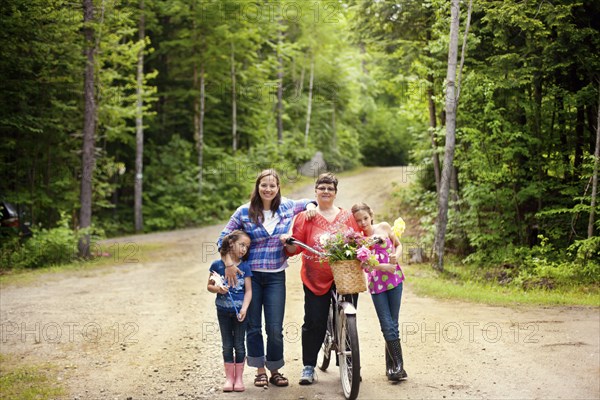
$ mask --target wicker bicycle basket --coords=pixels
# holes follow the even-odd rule
[[[359,260],[343,260],[334,262],[330,265],[333,275],[338,294],[353,294],[366,291],[367,290],[365,276]]]

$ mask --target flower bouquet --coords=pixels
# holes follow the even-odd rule
[[[331,234],[323,234],[319,239],[319,249],[323,254],[322,261],[328,262],[332,270],[338,293],[343,294],[351,294],[366,291],[366,284],[364,272],[361,266],[361,262],[371,263],[377,262],[374,255],[368,247],[370,241],[362,234],[351,229],[347,229]]]

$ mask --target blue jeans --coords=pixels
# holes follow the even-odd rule
[[[248,324],[247,338],[248,354],[248,366],[258,368],[265,368],[269,370],[276,370],[284,366],[283,351],[283,324],[286,295],[286,270],[274,273],[253,271],[252,282],[252,300],[247,312]],[[264,310],[266,340],[266,354],[262,329],[262,320]]]
[[[222,341],[222,346],[223,358],[225,363],[240,363],[244,362],[246,356],[245,341],[245,335],[247,323],[246,318],[243,322],[238,321],[236,314],[233,312],[226,312],[217,310],[217,314]],[[235,359],[234,356],[234,349],[235,351]]]
[[[377,294],[373,294],[371,295],[373,302],[380,324],[381,330],[386,341],[390,341],[399,339],[399,316],[403,287],[403,283],[401,283],[393,289]]]

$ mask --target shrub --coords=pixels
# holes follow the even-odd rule
[[[38,268],[47,266],[63,264],[72,262],[77,253],[77,246],[78,238],[76,233],[69,228],[68,223],[68,219],[63,213],[58,227],[50,229],[32,227],[33,236],[24,242],[10,241],[2,244],[2,265],[8,268]]]

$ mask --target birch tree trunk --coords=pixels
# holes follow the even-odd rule
[[[205,108],[205,90],[204,63],[201,61],[200,69],[199,96],[194,96],[194,136],[198,160],[198,194],[202,196],[203,178],[203,127]],[[194,88],[198,88],[198,76],[197,65],[194,63]]]
[[[92,183],[95,164],[95,120],[96,112],[95,91],[94,72],[95,68],[94,63],[95,50],[94,33],[94,29],[91,25],[94,18],[94,9],[93,0],[83,0],[84,27],[83,30],[86,61],[84,77],[84,97],[85,101],[84,112],[83,138],[82,153],[82,175],[81,180],[80,203],[79,228],[84,229],[91,227],[92,211]],[[86,232],[79,240],[78,247],[79,255],[82,259],[91,257],[90,250],[90,233]]]
[[[443,271],[443,258],[445,247],[445,236],[447,225],[448,215],[448,204],[450,181],[452,172],[455,143],[456,117],[456,88],[455,84],[457,68],[458,48],[458,38],[460,10],[459,0],[452,0],[451,5],[451,16],[448,64],[446,82],[446,131],[445,150],[438,202],[438,214],[436,222],[436,234],[434,242],[434,268]]]
[[[433,75],[429,75],[428,78],[430,85],[427,90],[428,101],[429,119],[429,126],[431,133],[432,156],[435,180],[436,187],[436,191],[439,196],[440,188],[440,166],[439,155],[437,152],[438,142],[437,144],[436,133],[437,124],[436,113],[436,107],[434,99],[434,80]]]
[[[136,148],[135,171],[134,196],[134,223],[136,232],[143,232],[142,196],[143,190],[143,154],[144,142],[143,119],[143,94],[144,72],[144,51],[145,45],[143,43],[138,53],[137,74],[137,80],[136,95],[137,99],[136,106]],[[139,40],[142,44],[145,40],[145,29],[144,0],[140,0]]]
[[[198,41],[198,31],[195,17],[192,23],[194,47],[194,56],[197,52],[200,60],[200,79],[198,83],[198,65],[195,59],[193,66],[194,112],[193,116],[194,128],[194,136],[195,146],[197,153],[198,177],[198,195],[201,196],[203,189],[203,130],[205,103],[205,94],[204,61],[203,59],[205,47],[205,35],[202,35],[202,39],[200,49],[195,48]],[[194,3],[192,3],[192,14],[194,14]]]
[[[434,251],[433,264],[434,268],[443,271],[443,258],[445,247],[445,235],[447,229],[449,194],[452,184],[454,168],[453,162],[456,136],[456,118],[460,89],[460,85],[466,50],[466,41],[470,24],[470,19],[472,7],[472,0],[469,1],[468,11],[463,41],[458,80],[456,82],[458,50],[458,35],[460,24],[460,0],[452,0],[451,7],[451,16],[449,50],[448,60],[446,96],[446,140],[444,158],[438,201],[438,216],[436,222],[436,235],[434,241]],[[457,178],[455,175],[456,182],[454,186],[458,187]]]
[[[594,155],[594,167],[592,181],[591,206],[589,219],[588,226],[588,238],[592,238],[594,231],[595,216],[596,200],[597,193],[598,175],[598,167],[600,160],[600,86],[599,88],[598,111],[598,116],[596,130],[596,141]]]
[[[283,144],[283,59],[282,55],[283,35],[283,22],[281,19],[279,22],[280,27],[278,37],[278,53],[277,57],[278,63],[278,69],[277,76],[278,80],[277,95],[277,134],[278,144],[281,145]]]
[[[237,134],[237,119],[236,86],[236,81],[235,58],[235,49],[233,41],[231,43],[231,71],[232,93],[232,148],[234,155],[237,150],[238,145]]]
[[[314,55],[311,54],[310,74],[309,81],[309,89],[308,98],[307,111],[305,131],[305,138],[304,142],[306,147],[308,144],[308,140],[310,125],[312,106],[313,82],[314,84]]]

